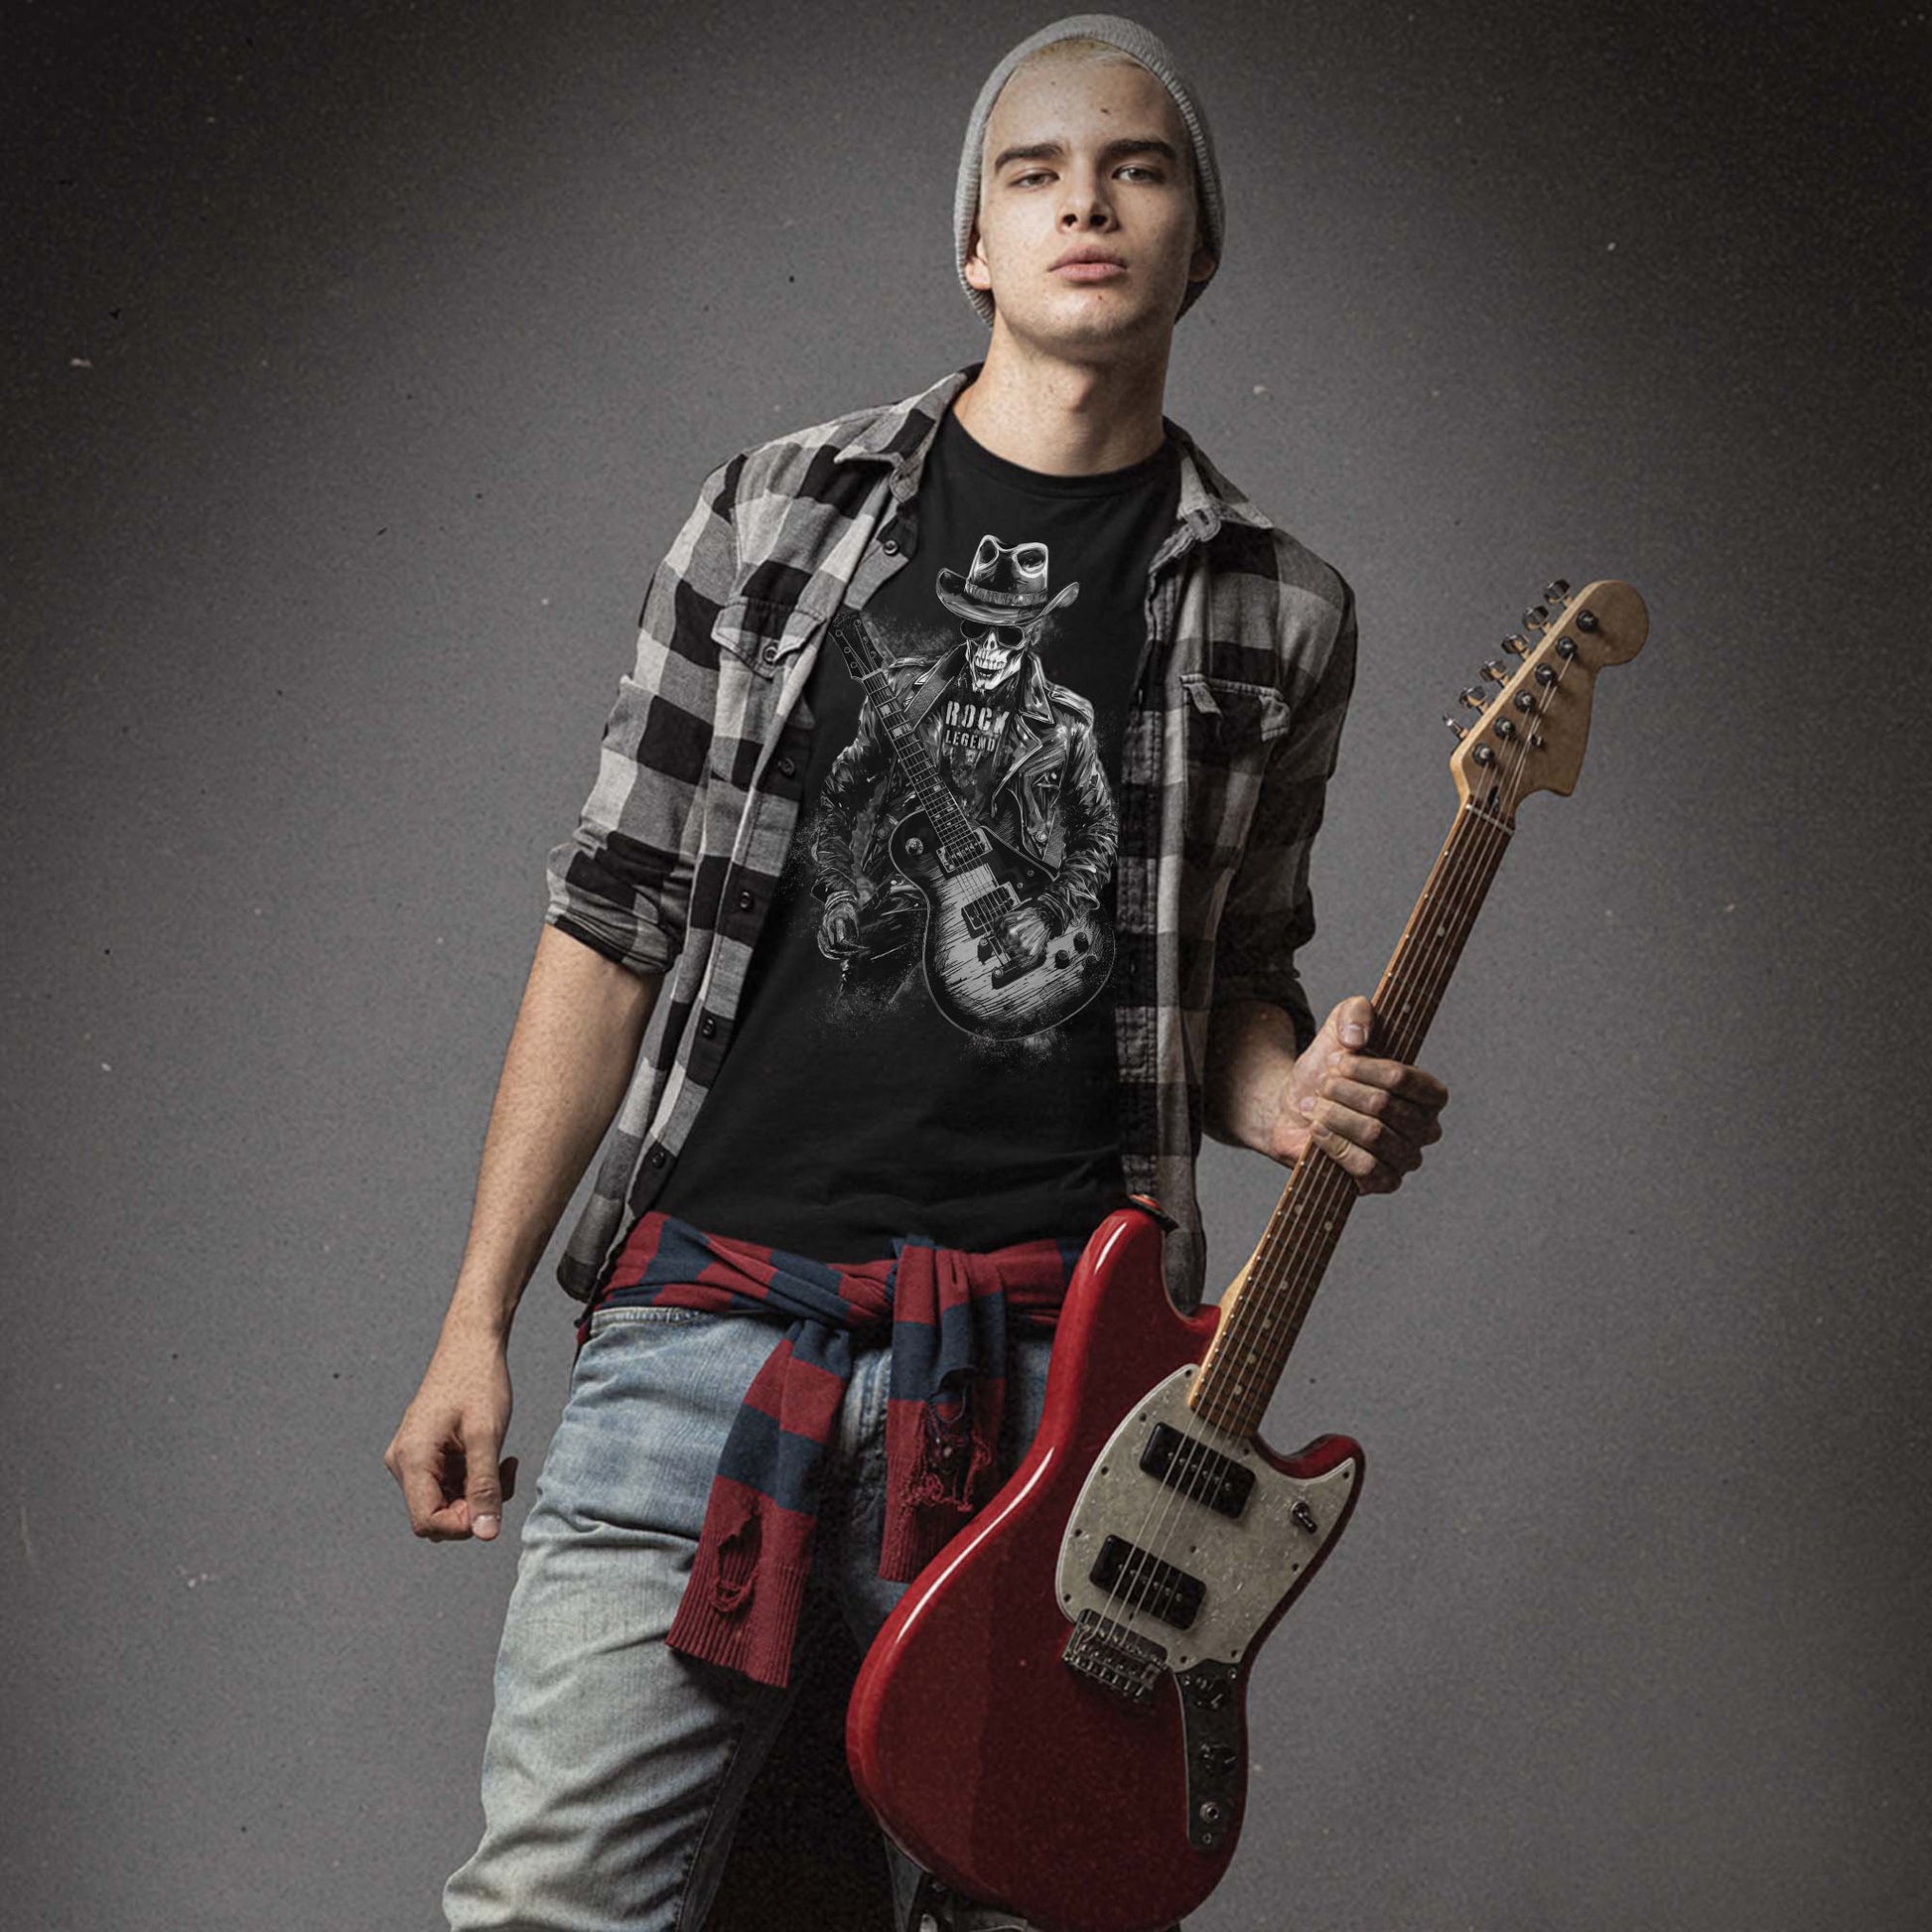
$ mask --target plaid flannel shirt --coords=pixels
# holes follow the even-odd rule
[[[634,671],[623,676],[604,733],[599,769],[574,834],[549,855],[547,922],[634,972],[665,975],[592,1188],[557,1268],[564,1289],[582,1301],[594,1295],[631,1220],[647,1209],[692,1130],[731,1038],[746,974],[799,815],[814,723],[802,696],[827,626],[917,554],[917,488],[925,453],[947,406],[983,365],[975,361],[910,398],[854,412],[745,450],[716,468],[645,591]],[[1182,457],[1174,527],[1153,555],[1120,769],[1114,983],[1121,1162],[1129,1190],[1152,1196],[1171,1218],[1164,1265],[1171,1297],[1189,1311],[1203,1299],[1205,1248],[1194,1184],[1208,1030],[1215,1006],[1260,999],[1286,1009],[1304,1047],[1315,1030],[1294,960],[1314,927],[1307,873],[1355,670],[1355,609],[1342,578],[1260,512],[1172,421]]]

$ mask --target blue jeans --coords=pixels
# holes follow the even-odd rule
[[[668,1649],[664,1642],[690,1570],[716,1465],[739,1402],[782,1330],[767,1321],[672,1308],[619,1307],[598,1311],[573,1366],[568,1398],[527,1515],[494,1675],[494,1708],[483,1761],[483,1839],[444,1887],[444,1913],[455,1932],[698,1932],[719,1882],[740,1808],[793,1696]],[[891,1348],[858,1349],[826,1471],[810,1589],[799,1633],[802,1654],[816,1618],[842,1613],[863,1650],[906,1587],[877,1576],[886,1495],[884,1444]],[[1016,1465],[1038,1427],[1051,1338],[1015,1342],[1002,1431],[1002,1473]],[[908,1924],[918,1869],[888,1844],[899,1924]]]

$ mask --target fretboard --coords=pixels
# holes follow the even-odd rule
[[[949,861],[956,867],[972,863],[983,855],[984,845],[953,791],[940,778],[931,752],[905,714],[902,694],[895,690],[884,668],[863,673],[859,681],[874,706],[888,738],[902,780],[923,807]]]
[[[949,865],[956,869],[974,863],[985,855],[985,843],[949,786],[942,781],[930,750],[905,712],[904,693],[895,690],[882,653],[860,612],[842,612],[830,628],[847,661],[849,670],[869,698],[885,732],[902,782],[923,807]]]
[[[1187,1399],[1194,1411],[1216,1426],[1247,1437],[1255,1436],[1358,1192],[1353,1177],[1327,1154],[1312,1146],[1298,1160],[1247,1270],[1223,1301],[1220,1327]],[[1376,1020],[1365,1052],[1413,1064],[1509,842],[1512,825],[1470,802],[1457,816],[1372,1000]]]

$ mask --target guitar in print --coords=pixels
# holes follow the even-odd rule
[[[1357,1194],[1347,1171],[1313,1147],[1297,1162],[1261,1239],[1217,1307],[1180,1316],[1163,1287],[1163,1211],[1143,1195],[1099,1225],[1078,1263],[1059,1321],[1038,1433],[1013,1476],[912,1585],[868,1651],[848,1709],[848,1757],[860,1795],[893,1839],[917,1863],[964,1896],[1015,1911],[1045,1932],[1160,1932],[1199,1905],[1227,1870],[1247,1814],[1245,1689],[1260,1646],[1335,1544],[1360,1494],[1363,1450],[1346,1436],[1324,1435],[1294,1455],[1277,1454],[1258,1435],[1267,1407]],[[1580,770],[1597,671],[1635,656],[1648,632],[1644,603],[1629,585],[1604,579],[1576,594],[1554,583],[1485,674],[1499,688],[1462,694],[1475,713],[1450,759],[1460,807],[1375,995],[1371,1052],[1412,1064],[1512,836],[1518,804],[1536,790],[1570,793]]]
[[[860,613],[847,611],[835,619],[830,631],[879,719],[901,778],[918,802],[897,819],[887,845],[893,866],[925,899],[922,965],[929,993],[942,1014],[965,1032],[996,1037],[1017,1037],[1054,1027],[1091,1001],[1107,981],[1115,955],[1111,922],[1091,912],[1075,915],[1064,931],[1029,951],[1008,938],[1005,918],[1053,883],[1052,871],[969,815],[944,778],[889,674],[887,663]]]

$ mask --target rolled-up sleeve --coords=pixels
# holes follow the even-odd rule
[[[694,508],[649,581],[640,616],[634,668],[620,678],[619,694],[605,726],[597,774],[573,834],[548,855],[546,922],[637,973],[664,973],[683,943],[701,822],[699,810],[714,729],[719,664],[713,626],[733,588],[738,562],[732,507],[743,458],[735,457],[707,476]]]
[[[1216,1008],[1240,1001],[1265,1001],[1290,1013],[1300,1052],[1310,1044],[1317,1029],[1295,960],[1314,931],[1314,916],[1309,877],[1311,848],[1322,819],[1356,668],[1356,623],[1353,594],[1338,578],[1339,604],[1318,607],[1322,617],[1290,643],[1293,723],[1273,744],[1243,853],[1229,888],[1216,935],[1212,1003]]]

